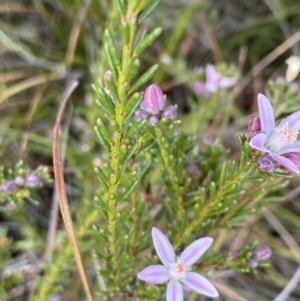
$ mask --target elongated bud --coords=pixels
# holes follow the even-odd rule
[[[141,109],[139,109],[135,111],[134,115],[134,119],[137,121],[141,121],[148,118],[148,113],[145,111]]]
[[[104,80],[106,80],[108,76],[111,76],[112,74],[113,73],[109,70],[106,70],[104,73]]]
[[[157,125],[159,121],[157,117],[155,116],[151,116],[149,119],[149,124],[154,127],[155,126]]]
[[[272,251],[270,247],[266,245],[261,245],[255,250],[253,254],[253,258],[257,261],[266,260],[270,258],[272,254]]]
[[[40,177],[36,175],[32,174],[28,176],[26,180],[26,186],[34,188],[40,185],[41,183]]]
[[[162,112],[162,117],[166,119],[167,121],[174,120],[176,119],[177,115],[177,108],[175,106],[171,105],[164,109],[163,114]]]
[[[110,90],[107,83],[107,78],[112,76],[112,72],[110,70],[106,70],[104,73],[103,77],[104,79],[104,83],[105,87],[104,87],[107,94],[110,95]]]
[[[257,117],[252,117],[249,122],[248,126],[249,134],[250,138],[251,138],[256,134],[261,131],[261,126],[260,119]]]
[[[4,181],[2,184],[1,189],[4,194],[8,195],[13,194],[16,190],[17,187],[15,182],[13,181]]]
[[[258,158],[257,162],[256,160],[257,165],[261,171],[266,172],[273,172],[278,168],[278,164],[270,155],[266,155],[266,156]]]
[[[141,109],[153,115],[157,115],[164,108],[165,102],[162,91],[159,86],[155,85],[157,84],[151,84],[146,90],[144,96],[144,98],[141,104]]]

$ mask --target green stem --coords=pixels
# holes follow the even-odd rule
[[[110,163],[112,170],[109,181],[109,191],[108,214],[109,245],[112,258],[112,263],[116,271],[117,269],[117,257],[116,234],[117,205],[118,201],[116,196],[119,188],[118,178],[120,165],[121,153],[121,147],[123,143],[124,122],[125,122],[124,108],[127,100],[128,83],[125,81],[131,64],[131,58],[136,31],[137,26],[136,23],[131,21],[137,19],[134,11],[129,4],[126,18],[122,24],[124,26],[129,25],[130,31],[130,37],[127,44],[124,43],[122,54],[122,62],[119,71],[118,83],[117,83],[119,99],[115,99],[115,120],[118,126],[118,128],[113,134],[111,146],[111,150],[109,155],[110,159]]]

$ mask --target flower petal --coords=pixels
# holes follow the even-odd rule
[[[206,90],[207,90],[212,93],[213,93],[217,90],[219,86],[219,82],[221,81],[222,77],[222,75],[216,72],[215,67],[211,64],[207,64],[206,69],[206,85],[205,83]]]
[[[290,142],[287,146],[286,145],[280,153],[281,154],[285,154],[293,152],[300,152],[300,141],[296,141],[291,143]]]
[[[158,229],[154,227],[152,229],[152,237],[154,246],[156,250],[156,252],[162,263],[168,268],[169,264],[175,263],[175,253],[172,246],[169,241],[167,237]]]
[[[288,171],[299,174],[300,172],[297,166],[290,160],[289,159],[282,156],[278,155],[274,153],[270,153],[270,156],[276,161],[286,168]]]
[[[193,272],[189,272],[188,274],[187,272],[186,278],[182,280],[183,283],[195,291],[206,296],[214,298],[218,297],[219,295],[216,289],[207,279],[202,276],[198,274]]]
[[[222,78],[220,82],[219,81],[219,85],[220,89],[221,89],[225,90],[230,88],[234,86],[235,84],[236,86],[237,80],[238,79],[232,78]]]
[[[217,73],[216,72],[214,65],[210,64],[207,64],[206,67],[205,72],[206,78],[206,82],[214,81],[215,78]]]
[[[168,276],[166,267],[162,265],[152,265],[143,269],[142,271],[137,274],[137,276],[139,279],[151,284],[160,284],[166,282],[169,278]]]
[[[181,284],[179,282],[175,281],[171,281],[168,283],[167,290],[167,301],[183,301],[184,299],[183,288]]]
[[[275,121],[272,106],[268,98],[262,94],[258,94],[258,98],[257,98],[259,114],[261,125],[262,132],[266,133],[267,136],[269,136],[273,130],[275,126]]]
[[[269,150],[264,147],[264,145],[267,139],[267,137],[265,133],[258,133],[251,139],[249,143],[250,147],[251,147],[258,150],[265,152],[270,152]]]
[[[290,130],[294,132],[299,130],[300,128],[300,110],[296,112],[283,119],[277,127],[279,128],[285,124],[287,121]]]
[[[187,247],[180,256],[179,260],[183,262],[186,267],[190,267],[209,249],[213,242],[213,238],[208,237],[204,237],[204,238],[199,239],[194,242]]]
[[[198,81],[194,83],[194,91],[196,95],[202,95],[206,97],[208,97],[210,94],[210,92],[206,90],[206,88],[204,83],[200,81]]]

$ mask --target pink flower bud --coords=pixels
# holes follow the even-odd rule
[[[139,109],[135,112],[134,117],[134,119],[137,121],[141,121],[145,119],[147,119],[148,115],[148,113],[141,109]]]
[[[272,253],[272,251],[270,247],[266,245],[261,245],[255,250],[253,254],[253,258],[258,261],[265,260],[269,259],[271,257]]]
[[[25,181],[25,179],[23,177],[19,176],[18,175],[15,179],[15,181],[16,185],[20,186],[24,185]]]
[[[261,126],[260,119],[257,117],[252,117],[249,122],[248,127],[250,138],[251,138],[256,134],[261,131]]]
[[[250,259],[248,262],[249,267],[254,269],[255,268],[259,265],[258,264],[257,260],[253,259]]]
[[[107,94],[110,95],[111,95],[110,90],[108,86],[107,81],[108,77],[111,77],[112,76],[112,72],[110,70],[106,70],[103,77],[104,77],[104,83],[105,87],[104,87]]]
[[[201,172],[198,167],[195,163],[188,163],[185,168],[188,173],[193,177],[197,178],[201,176]]]
[[[107,77],[112,75],[112,72],[110,70],[106,70],[104,74],[104,79],[106,82]]]
[[[162,117],[166,119],[167,121],[174,120],[176,119],[177,115],[177,108],[175,106],[171,105],[164,109],[163,114],[162,112]]]
[[[149,119],[149,124],[154,127],[155,126],[157,125],[159,121],[157,117],[155,116],[151,116]]]
[[[13,194],[16,190],[17,187],[14,181],[4,181],[2,184],[1,189],[4,194],[8,195]]]
[[[162,91],[156,84],[151,84],[146,90],[144,96],[144,98],[141,104],[141,109],[153,115],[156,115],[164,108],[165,102]]]
[[[63,299],[62,295],[58,294],[53,295],[50,299],[50,301],[62,301]]]
[[[33,188],[34,188],[40,185],[41,183],[40,177],[34,174],[32,174],[28,176],[26,180],[26,186]]]
[[[278,167],[278,163],[269,155],[265,155],[267,156],[261,157],[259,158],[256,163],[260,170],[264,172],[274,172]]]

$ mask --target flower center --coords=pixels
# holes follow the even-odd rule
[[[271,134],[267,139],[265,146],[267,149],[274,153],[280,154],[281,151],[288,145],[292,142],[297,140],[297,138],[299,131],[292,132],[289,126],[287,121],[280,129],[276,128],[275,128]]]
[[[282,127],[280,130],[279,134],[280,138],[284,141],[296,141],[299,131],[293,132],[289,129],[289,126],[287,121]]]
[[[170,278],[175,281],[178,281],[184,278],[186,274],[190,269],[185,266],[184,263],[179,260],[176,260],[178,261],[171,265],[168,271]]]

